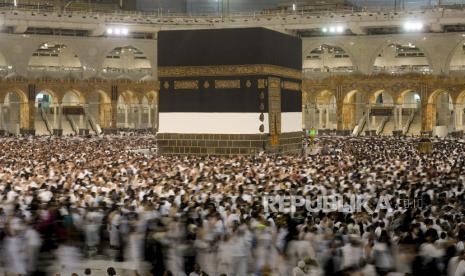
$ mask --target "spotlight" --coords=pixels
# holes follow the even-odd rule
[[[120,27],[112,28],[114,27],[109,27],[106,32],[107,32],[108,35],[115,36],[126,36],[130,33],[129,32],[128,28],[124,27]]]
[[[328,32],[328,28],[327,27],[323,27],[322,30],[323,33],[327,33]]]
[[[405,31],[410,32],[421,31],[423,28],[423,23],[421,22],[413,22],[409,21],[404,23],[403,28]]]
[[[344,32],[344,27],[340,25],[336,27],[337,34],[338,33],[340,33]]]
[[[336,28],[333,26],[332,25],[329,29],[330,34],[331,33],[335,33],[336,32]]]

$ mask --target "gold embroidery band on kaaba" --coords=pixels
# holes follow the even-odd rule
[[[283,89],[289,90],[300,91],[300,84],[295,82],[287,81],[283,81]]]
[[[241,88],[241,85],[240,80],[215,80],[215,88],[219,89],[236,88],[236,89]]]
[[[218,66],[188,66],[158,67],[159,78],[178,77],[190,77],[221,76],[238,76],[261,75],[269,75],[300,80],[302,77],[302,73],[298,70],[277,66],[271,65],[222,65]]]
[[[281,82],[279,78],[270,78],[268,84],[270,89],[271,88],[281,88]]]
[[[175,90],[186,89],[198,89],[199,87],[198,81],[194,80],[188,80],[184,81],[175,81],[174,84],[174,88]]]

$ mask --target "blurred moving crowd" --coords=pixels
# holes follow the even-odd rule
[[[465,275],[465,243],[464,190],[465,142],[457,139],[435,140],[433,154],[420,154],[416,149],[417,141],[413,138],[376,138],[322,137],[310,143],[318,149],[312,156],[295,156],[263,155],[246,157],[157,156],[137,149],[151,148],[156,143],[152,137],[128,137],[78,138],[0,138],[0,257],[0,270],[10,275],[91,275],[91,268],[82,272],[90,259],[120,263],[125,275],[226,275],[230,276],[259,275]],[[367,205],[376,206],[376,198],[388,198],[391,207],[370,212],[349,210],[333,212],[317,211],[309,212],[304,206],[295,208],[290,212],[273,212],[264,208],[264,200],[269,197],[300,196],[313,199],[326,195],[339,195],[345,199],[355,194],[374,198]],[[120,271],[105,268],[109,275],[122,275]],[[422,202],[407,205],[400,202]]]

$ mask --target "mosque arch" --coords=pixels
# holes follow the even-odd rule
[[[460,104],[465,104],[465,90],[461,92],[457,95],[455,102],[455,103]]]
[[[3,100],[3,105],[1,109],[2,113],[1,123],[2,129],[8,133],[16,135],[20,134],[20,129],[28,127],[28,121],[27,119],[29,107],[28,106],[28,100],[26,94],[22,90],[18,89],[12,89],[5,94]]]
[[[381,135],[386,134],[390,135],[395,128],[397,116],[395,113],[396,111],[394,107],[394,100],[390,92],[384,89],[380,89],[371,93],[369,97],[369,107],[367,117],[368,121],[366,125],[368,130],[375,131],[376,135]]]
[[[388,42],[381,47],[373,61],[373,72],[376,73],[398,74],[409,73],[413,73],[428,74],[432,72],[431,64],[425,50],[420,47],[416,44],[412,42],[398,41],[400,42]]]
[[[303,63],[303,68],[304,72],[309,73],[334,72],[335,73],[350,73],[356,71],[356,67],[355,67],[351,56],[343,47],[332,44],[322,44],[304,52]]]
[[[87,108],[86,112],[89,123],[94,132],[99,132],[99,129],[104,128],[108,128],[111,123],[111,100],[108,94],[104,91],[100,89],[95,89],[88,93],[86,99],[86,104]]]
[[[363,92],[359,90],[352,90],[346,94],[343,100],[342,114],[343,128],[345,130],[351,130],[355,127],[365,114],[366,110],[366,105],[365,96]]]
[[[445,136],[451,131],[454,126],[454,111],[453,100],[451,95],[448,90],[441,89],[437,89],[430,95],[428,99],[427,110],[428,114],[432,114],[430,121],[428,123],[434,135],[441,136]]]
[[[318,104],[326,104],[330,102],[332,97],[335,97],[335,93],[333,91],[329,90],[322,90],[318,92],[315,97],[315,102]]]
[[[315,113],[314,115],[315,119],[312,126],[316,126],[317,129],[335,129],[337,126],[337,109],[336,98],[334,92],[327,90],[319,91],[315,97]]]
[[[136,128],[137,123],[139,118],[138,118],[140,111],[138,108],[140,103],[137,97],[133,91],[127,90],[118,95],[117,104],[117,128],[126,129],[132,129]]]
[[[79,91],[75,90],[68,90],[63,96],[61,100],[62,104],[66,106],[69,106],[80,105],[86,102],[83,96]]]
[[[147,92],[145,95],[145,96],[147,99],[150,105],[151,104],[156,104],[158,101],[158,93],[155,91],[154,90]]]
[[[102,65],[102,71],[103,75],[107,77],[120,78],[133,78],[139,79],[151,73],[152,68],[153,66],[145,53],[139,49],[131,45],[126,45],[113,48],[110,52],[106,55]],[[131,76],[126,75],[124,74],[131,73]]]
[[[390,106],[394,105],[394,100],[391,94],[387,91],[383,89],[382,90],[378,90],[373,93],[370,97],[370,102],[372,105],[381,106]]]
[[[63,116],[61,116],[61,124],[63,132],[63,135],[78,135],[81,129],[87,129],[88,122],[86,121],[86,117],[84,107],[85,99],[81,93],[77,90],[72,89],[66,92],[61,99],[61,104],[63,108]]]
[[[59,129],[60,125],[58,121],[59,115],[59,99],[58,95],[49,89],[39,89],[36,94],[35,101],[34,124],[36,135],[49,135],[53,133],[54,129]]]
[[[421,97],[419,92],[414,89],[407,89],[402,91],[401,91],[396,101],[397,105],[395,112],[397,112],[398,125],[398,129],[402,130],[403,134],[408,135],[420,135],[422,127],[421,116]]]
[[[458,130],[464,130],[465,126],[464,118],[465,106],[465,90],[464,90],[457,95],[455,102],[455,106],[456,106],[455,110],[457,123],[456,124]]]
[[[35,107],[38,108],[48,108],[52,106],[53,105],[58,104],[59,101],[57,95],[52,90],[46,89],[41,89],[36,93],[35,102]]]
[[[450,55],[449,57],[449,61],[448,66],[449,66],[449,70],[451,73],[458,72],[464,72],[465,70],[465,40],[462,40],[454,49]]]
[[[59,42],[47,42],[40,44],[32,54],[28,63],[28,69],[31,73],[44,74],[52,73],[57,76],[83,72],[82,71],[82,64],[76,52],[69,45]]]
[[[140,105],[141,108],[139,109],[141,113],[141,123],[143,127],[141,128],[149,128],[153,120],[153,109],[154,104],[151,104],[150,100],[149,99],[148,94],[144,94],[146,95],[143,95],[141,100]]]
[[[419,92],[415,90],[411,89],[407,89],[407,90],[402,91],[399,95],[396,102],[404,108],[419,108],[421,103],[421,97]]]

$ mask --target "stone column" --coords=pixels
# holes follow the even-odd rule
[[[342,86],[337,86],[336,91],[336,129],[339,133],[340,132],[344,130],[343,113],[344,104],[343,103],[344,95],[343,90],[344,90]]]
[[[128,112],[129,106],[126,104],[125,103],[124,110],[124,126],[125,128],[129,128],[128,123]]]
[[[28,112],[27,116],[28,116],[27,120],[28,122],[27,129],[24,130],[25,133],[31,135],[35,135],[35,108],[36,88],[35,84],[29,84],[28,87]]]
[[[155,103],[153,109],[153,130],[154,132],[158,131],[159,126],[158,124],[159,120],[158,113],[158,107],[157,103]]]
[[[323,111],[324,109],[320,107],[317,107],[319,111],[319,122],[318,129],[322,129],[323,127]]]
[[[394,105],[393,113],[394,115],[394,130],[398,130],[399,128],[399,121],[398,117],[399,119],[398,109],[399,109],[397,105]]]
[[[449,121],[448,128],[450,128],[451,127],[453,131],[457,129],[457,122],[458,124],[457,115],[458,107],[455,105],[453,105],[453,107],[452,111],[450,111],[451,117]]]
[[[111,88],[111,118],[110,129],[106,132],[115,133],[116,133],[117,129],[117,114],[118,110],[117,107],[118,93],[118,89],[117,85],[112,85]]]
[[[5,126],[4,121],[4,116],[3,105],[5,104],[1,103],[0,104],[0,132],[2,132],[3,131],[5,127],[4,124]]]
[[[83,127],[88,130],[90,129],[89,124],[89,106],[90,105],[86,104],[82,107],[84,108],[84,113],[83,117],[84,119],[84,123]]]
[[[330,115],[329,111],[330,113],[329,108],[329,104],[328,104],[325,109],[326,111],[326,119],[325,128],[328,129],[330,128],[329,125],[330,118],[329,113]]]
[[[63,117],[63,107],[61,103],[59,103],[58,106],[58,130],[62,131],[62,125],[63,121],[62,123]]]
[[[317,109],[318,111],[316,104],[314,104],[313,106],[312,104],[311,110],[310,117],[311,115],[310,122],[310,127],[316,129],[317,129]]]
[[[57,105],[54,105],[53,108],[54,112],[53,117],[53,128],[56,129],[57,129],[57,120],[58,110]]]
[[[421,131],[433,131],[433,114],[435,117],[435,109],[432,104],[428,104],[428,86],[424,84],[422,84],[420,90],[420,100],[421,98],[420,106],[420,110],[421,127]]]
[[[146,108],[148,108],[148,125],[151,126],[152,126],[151,122],[152,120],[151,116],[152,110],[151,106],[150,105]]]
[[[462,104],[458,109],[457,114],[456,112],[457,118],[457,122],[458,130],[463,130],[463,119],[464,107]]]
[[[399,113],[399,129],[403,129],[404,126],[402,122],[402,116],[403,118],[402,111],[402,106],[400,106],[398,111]]]
[[[141,129],[142,127],[142,113],[143,111],[142,104],[138,104],[138,109],[137,107],[138,113],[138,124],[136,128]]]
[[[307,104],[306,106],[303,102],[302,109],[302,117],[303,127],[304,129],[308,129],[308,109]]]
[[[86,127],[84,125],[84,118],[85,114],[83,114],[79,116],[79,122],[80,120],[78,128],[80,129],[82,128],[86,129]]]

